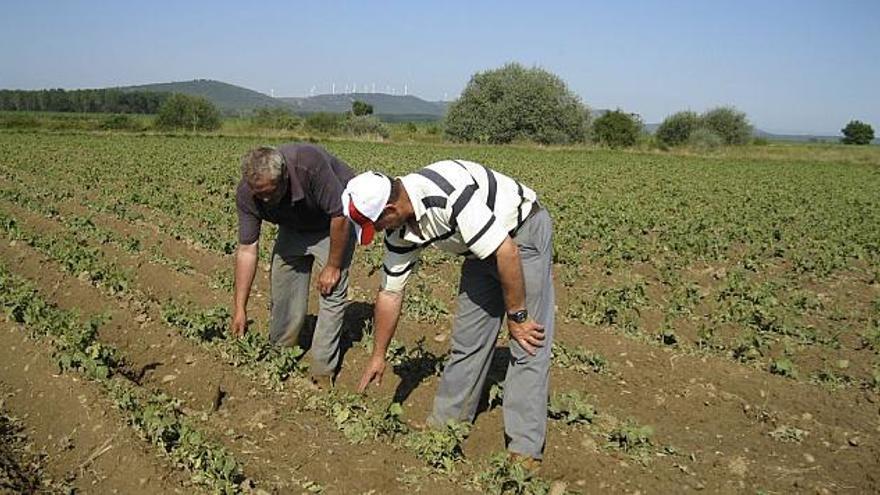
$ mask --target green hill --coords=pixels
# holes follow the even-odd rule
[[[218,81],[202,79],[192,81],[161,83],[122,87],[118,89],[125,91],[173,92],[205,97],[214,103],[222,113],[229,114],[248,113],[258,108],[265,107],[273,108],[277,107],[290,108],[287,104],[269,96],[246,88]]]
[[[242,87],[214,80],[199,79],[191,81],[147,84],[117,88],[123,91],[171,92],[205,97],[211,101],[225,114],[248,114],[259,108],[286,108],[300,114],[308,114],[320,112],[339,113],[349,112],[353,101],[360,100],[373,105],[375,115],[385,120],[396,121],[431,121],[440,119],[446,114],[447,102],[430,102],[412,95],[402,96],[379,93],[362,93],[276,98]]]
[[[343,113],[351,110],[352,104],[355,100],[363,101],[373,106],[374,114],[386,120],[439,120],[446,114],[447,102],[432,102],[410,95],[405,96],[391,95],[383,93],[347,93],[333,95],[327,94],[305,97],[283,97],[278,99],[288,104],[298,113],[304,114],[320,112]]]

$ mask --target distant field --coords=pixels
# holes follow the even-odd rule
[[[879,491],[880,417],[880,148],[831,145],[773,145],[725,149],[707,154],[328,141],[321,144],[357,169],[402,174],[443,158],[476,160],[533,186],[554,219],[558,311],[546,460],[538,479],[507,471],[493,454],[503,449],[500,405],[505,354],[500,349],[485,404],[459,456],[455,431],[433,436],[413,430],[406,422],[426,417],[446,352],[460,260],[428,250],[407,294],[406,314],[390,356],[395,372],[367,398],[349,395],[368,356],[371,307],[381,261],[381,242],[356,253],[351,306],[346,316],[346,354],[337,392],[320,394],[305,389],[299,355],[267,347],[267,273],[261,270],[252,302],[253,336],[241,342],[226,338],[235,236],[234,188],[238,180],[238,158],[252,147],[282,138],[0,132],[0,279],[7,322],[0,325],[0,391],[9,395],[4,407],[21,418],[36,444],[49,448],[45,471],[63,477],[102,445],[90,437],[66,451],[53,450],[45,435],[52,412],[47,402],[27,395],[38,392],[64,403],[77,393],[117,407],[98,419],[82,417],[77,432],[94,425],[147,439],[122,464],[123,475],[78,474],[70,483],[88,491],[93,480],[125,488],[125,478],[142,479],[157,492],[195,482],[201,489],[237,491],[250,482],[270,491],[459,493],[463,488],[480,492],[512,487],[538,493],[559,479],[573,492],[857,492]],[[110,472],[111,464],[95,461],[95,471]],[[261,263],[272,246],[264,237]],[[55,363],[67,371],[56,379]]]

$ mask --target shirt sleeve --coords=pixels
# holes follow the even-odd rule
[[[452,220],[457,226],[468,249],[481,260],[493,255],[508,235],[502,222],[498,220],[479,195],[475,194],[467,198],[466,202],[460,209],[456,208],[457,204],[453,205]],[[456,203],[462,201],[461,197]]]
[[[383,272],[380,288],[385,291],[398,292],[403,291],[410,276],[415,270],[421,255],[422,247],[401,238],[399,230],[391,234],[387,234],[385,238],[385,252],[383,260]]]
[[[236,205],[238,220],[238,232],[239,244],[248,245],[258,241],[260,236],[261,228],[261,220],[248,205],[248,201],[243,196],[244,193],[240,187],[236,196]]]

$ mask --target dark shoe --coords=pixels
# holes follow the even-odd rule
[[[508,461],[512,464],[521,465],[529,474],[537,474],[540,468],[542,463],[541,459],[537,459],[526,455],[511,452],[508,455]]]

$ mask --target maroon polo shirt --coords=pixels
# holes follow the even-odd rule
[[[288,171],[289,183],[288,192],[276,207],[270,207],[256,197],[244,178],[240,179],[236,195],[240,244],[252,244],[259,239],[262,221],[267,221],[282,226],[291,227],[304,232],[329,231],[330,218],[343,215],[341,195],[347,183],[355,174],[347,164],[330,154],[321,147],[309,144],[294,143],[281,146],[278,150],[284,158]]]

